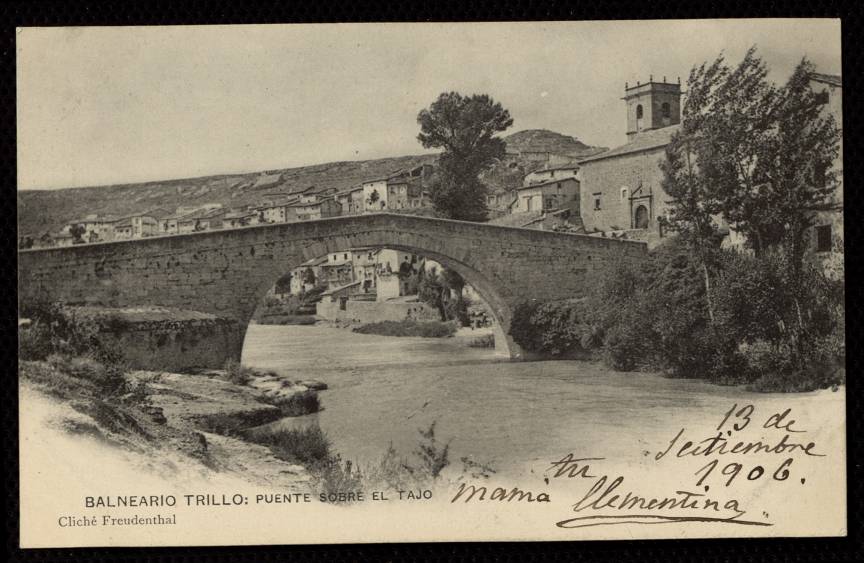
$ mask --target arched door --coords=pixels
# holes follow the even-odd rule
[[[648,210],[645,205],[640,205],[636,208],[635,215],[634,225],[636,229],[647,229],[649,224],[649,217]]]

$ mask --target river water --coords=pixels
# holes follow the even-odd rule
[[[450,460],[459,460],[462,456],[493,465],[501,475],[530,472],[569,452],[613,458],[658,450],[682,427],[708,421],[713,428],[731,404],[754,403],[760,410],[794,408],[798,411],[844,412],[844,394],[827,391],[801,394],[756,394],[737,387],[716,386],[694,379],[668,379],[655,374],[614,372],[597,363],[574,361],[506,362],[495,356],[493,350],[469,348],[455,339],[400,338],[357,334],[341,329],[319,326],[275,326],[251,325],[247,334],[242,361],[246,365],[273,370],[292,380],[312,378],[327,382],[329,389],[320,393],[323,409],[320,413],[274,423],[292,425],[319,424],[342,457],[364,463],[379,459],[390,443],[403,455],[415,451],[419,437],[418,430],[436,422],[437,438],[450,442]]]

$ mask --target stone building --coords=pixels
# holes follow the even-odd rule
[[[563,208],[569,205],[574,207],[578,210],[580,202],[580,183],[575,177],[570,176],[527,185],[518,188],[516,197],[511,207],[511,213],[521,213],[535,211],[541,211],[546,212]]]
[[[680,83],[650,82],[625,88],[625,94],[628,143],[580,161],[581,216],[587,233],[599,231],[647,230],[661,236],[658,218],[665,215],[671,198],[661,188],[662,173],[658,165],[665,156],[665,149],[674,133],[680,128]]]
[[[320,198],[316,196],[307,198],[302,198],[297,202],[287,207],[294,211],[292,214],[298,220],[302,221],[307,220],[316,220],[329,217],[334,217],[340,215],[343,207],[331,196],[327,196]]]
[[[339,192],[333,196],[340,205],[342,215],[352,215],[361,214],[364,210],[363,189],[362,185],[358,185]]]
[[[839,278],[843,277],[844,261],[844,232],[843,209],[844,198],[843,175],[843,141],[841,136],[838,158],[832,164],[833,172],[837,175],[838,187],[827,208],[816,213],[815,224],[811,230],[808,259],[813,263],[821,266],[828,275]],[[819,95],[818,99],[823,107],[823,112],[833,116],[838,126],[842,128],[842,76],[812,73],[810,84],[811,89]]]
[[[547,167],[526,174],[523,180],[523,186],[534,184],[542,183],[565,178],[578,178],[579,165],[575,164],[568,164],[559,166]]]
[[[381,178],[366,181],[362,183],[364,208],[363,212],[380,212],[387,209],[388,203],[387,178]]]

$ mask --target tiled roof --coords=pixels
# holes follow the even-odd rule
[[[335,198],[336,197],[345,195],[362,190],[362,185],[356,185],[358,186],[353,186],[340,191],[333,194]]]
[[[578,179],[574,177],[568,177],[564,178],[552,179],[550,180],[536,183],[525,186],[520,186],[514,189],[521,190],[534,188],[541,187],[557,183],[564,181],[572,180],[578,182]]]
[[[580,168],[579,164],[575,163],[568,164],[560,165],[545,167],[526,174],[526,176],[535,173],[547,172],[561,170],[576,170]]]
[[[638,134],[634,140],[628,143],[591,157],[582,160],[578,163],[583,164],[605,159],[663,147],[669,144],[673,135],[680,130],[680,124],[676,124],[658,129],[643,132]]]

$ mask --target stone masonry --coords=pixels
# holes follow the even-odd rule
[[[618,259],[642,259],[646,254],[645,243],[395,214],[378,214],[269,225],[58,248],[19,251],[19,298],[21,302],[54,301],[75,305],[110,307],[159,306],[203,312],[238,323],[238,338],[228,346],[227,355],[239,360],[245,329],[258,303],[281,276],[310,259],[353,247],[380,246],[424,255],[461,274],[488,303],[505,336],[508,332],[512,310],[518,303],[532,299],[549,300],[577,297],[584,292],[584,274],[608,261]],[[521,350],[506,336],[506,350],[512,358],[522,358]]]

